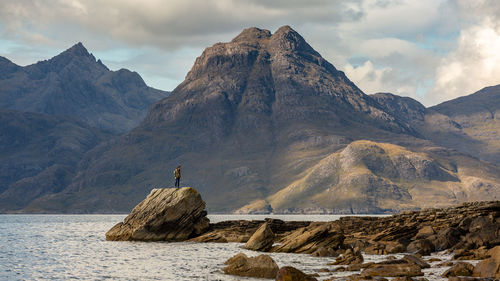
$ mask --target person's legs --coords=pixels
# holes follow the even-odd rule
[[[180,178],[176,178],[175,181],[175,187],[179,188],[180,184]]]

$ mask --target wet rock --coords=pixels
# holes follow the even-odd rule
[[[490,257],[489,256],[487,252],[489,252],[487,248],[483,246],[477,249],[472,249],[468,250],[464,249],[459,249],[455,251],[454,250],[454,254],[453,259],[460,260],[482,260]]]
[[[241,220],[236,220],[219,222],[214,224],[210,224],[209,230],[204,234],[189,240],[195,242],[231,242],[246,243],[250,238],[263,223],[270,225],[272,231],[277,239],[290,233],[297,229],[308,226],[311,222],[303,221],[284,221],[276,219],[268,219],[264,220],[255,220],[251,221]]]
[[[280,268],[276,275],[276,281],[316,281],[318,280],[314,277],[304,273],[301,271],[293,267],[289,266],[285,266],[285,267]]]
[[[347,249],[345,253],[341,256],[336,259],[336,261],[331,265],[343,265],[362,264],[364,260],[360,250],[357,248],[353,248],[355,249]]]
[[[435,248],[431,241],[427,239],[420,239],[410,243],[407,247],[407,251],[414,254],[426,255],[430,255],[433,251],[434,253]]]
[[[245,248],[250,250],[259,251],[267,251],[271,249],[273,244],[275,235],[271,229],[270,225],[266,222],[257,229],[257,231],[253,234],[245,245]]]
[[[421,269],[418,265],[411,263],[400,262],[396,263],[379,263],[369,267],[362,271],[361,276],[364,277],[374,277],[378,276],[389,277],[403,277],[407,276],[411,277],[418,276],[422,276],[424,275]]]
[[[371,262],[370,263],[356,264],[349,265],[346,269],[348,271],[358,271],[362,269],[368,268],[374,265],[376,263]]]
[[[430,268],[430,265],[422,259],[421,258],[414,255],[405,255],[403,258],[406,262],[415,264],[419,266],[419,267],[423,269],[426,268]]]
[[[496,246],[488,251],[489,258],[479,262],[475,267],[473,271],[473,276],[478,277],[489,277],[500,278],[500,246]]]
[[[271,257],[267,255],[261,255],[254,257],[247,257],[244,253],[239,253],[228,260],[224,263],[228,266],[223,269],[224,273],[231,275],[243,276],[245,277],[268,278],[274,278],[279,270],[279,267]]]
[[[471,276],[474,269],[474,267],[472,264],[463,262],[458,262],[451,267],[442,274],[442,277],[464,276]]]
[[[314,252],[310,255],[317,257],[336,257],[339,255],[338,251],[335,250],[331,248],[320,247]]]
[[[133,209],[123,222],[117,224],[106,233],[106,239],[115,241],[117,240],[128,241],[132,240],[145,241],[182,241],[205,232],[209,227],[209,222],[205,208],[205,203],[198,192],[194,189],[190,187],[174,188],[153,189],[148,196]]]

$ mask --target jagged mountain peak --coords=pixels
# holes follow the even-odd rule
[[[271,37],[271,33],[269,30],[261,29],[256,27],[252,27],[250,28],[244,29],[241,33],[234,38],[231,42],[236,42],[234,43],[241,42],[250,42],[262,39],[267,39]]]

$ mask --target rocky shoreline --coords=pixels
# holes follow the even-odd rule
[[[191,188],[169,189],[154,189],[145,200],[136,206],[129,216],[106,233],[106,240],[177,241],[214,242],[224,243],[231,242],[246,243],[244,248],[262,252],[302,253],[320,257],[336,257],[335,261],[324,271],[352,271],[353,274],[343,277],[332,277],[324,280],[386,280],[391,277],[396,277],[400,280],[428,280],[423,277],[422,269],[430,267],[428,255],[444,251],[453,254],[453,261],[441,266],[452,266],[441,276],[450,280],[498,280],[500,276],[500,201],[466,203],[455,207],[406,212],[388,217],[343,217],[336,221],[322,222],[285,221],[274,219],[268,219],[261,221],[227,221],[211,224],[206,217],[205,204],[198,192]],[[269,257],[248,258],[241,253],[227,261],[226,273],[235,275],[272,278],[276,280],[317,280],[316,276],[311,276],[289,267],[278,269]],[[381,255],[404,254],[402,258],[395,258],[376,263],[364,263],[363,254]],[[460,260],[482,260],[475,265]],[[260,276],[264,271],[266,276]]]

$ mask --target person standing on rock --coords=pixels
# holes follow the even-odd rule
[[[179,188],[180,186],[181,170],[181,166],[179,165],[174,171],[175,187]]]

